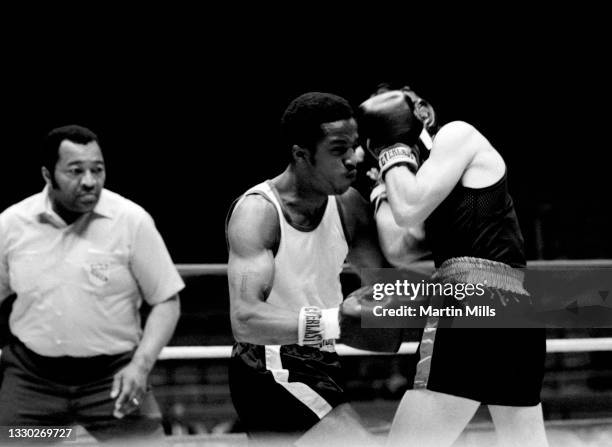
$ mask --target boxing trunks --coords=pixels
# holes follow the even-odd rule
[[[429,317],[422,336],[414,385],[414,389],[426,389],[475,400],[485,404],[515,406],[534,406],[540,402],[540,392],[543,378],[546,349],[545,329],[479,328],[440,328],[440,318]],[[531,299],[523,287],[521,272],[502,263],[477,258],[463,257],[449,259],[442,264],[431,279],[443,283],[486,283],[485,295],[478,299],[502,300],[509,306],[518,306]]]
[[[229,378],[232,400],[245,430],[250,434],[257,433],[303,433],[314,425],[335,407],[345,401],[339,357],[333,348],[333,340],[320,349],[306,346],[290,345],[263,346],[246,343],[236,343],[233,348],[229,372]]]

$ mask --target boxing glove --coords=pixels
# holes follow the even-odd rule
[[[402,143],[408,146],[414,146],[423,130],[423,123],[414,115],[412,102],[403,91],[393,90],[376,95],[363,102],[359,108],[359,131],[361,136],[365,138],[367,148],[379,157],[382,150],[398,143]]]
[[[351,293],[343,302],[340,308],[339,316],[340,336],[340,342],[352,347],[363,350],[382,352],[390,352],[394,353],[398,351],[402,342],[403,328],[362,328],[362,315],[367,314],[372,314],[372,307],[379,306],[385,307],[391,304],[392,300],[389,296],[377,301],[373,299],[373,286],[364,286]]]
[[[302,308],[299,314],[298,333],[298,345],[320,347],[324,340],[339,338],[342,343],[358,349],[381,352],[397,352],[402,342],[402,328],[362,328],[362,317],[364,313],[371,314],[374,306],[389,307],[392,303],[393,299],[389,297],[373,300],[373,286],[364,286],[351,293],[343,302],[339,308],[321,309],[314,306],[307,306]]]

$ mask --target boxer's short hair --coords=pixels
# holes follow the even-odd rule
[[[319,92],[310,92],[301,95],[294,99],[289,105],[282,116],[281,123],[282,144],[286,151],[287,156],[290,157],[292,146],[297,145],[312,150],[324,136],[321,124],[353,118],[355,113],[347,100],[334,94]]]

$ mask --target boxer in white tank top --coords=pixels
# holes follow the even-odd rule
[[[338,337],[338,307],[342,302],[340,275],[345,259],[359,269],[382,267],[383,259],[378,246],[375,225],[367,202],[350,186],[356,175],[357,126],[350,106],[343,98],[323,93],[308,93],[295,99],[284,113],[282,124],[284,143],[291,156],[289,165],[283,173],[250,189],[237,201],[228,218],[227,233],[229,248],[228,275],[230,294],[230,311],[233,333],[236,340],[230,365],[230,384],[233,401],[244,427],[252,439],[270,440],[265,436],[283,434],[283,441],[296,440],[314,426],[306,435],[323,436],[328,446],[335,435],[347,442],[371,443],[367,434],[345,402],[333,340]],[[333,433],[326,429],[335,425],[337,431]],[[318,339],[308,339],[314,334]]]

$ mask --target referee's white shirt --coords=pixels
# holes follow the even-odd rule
[[[36,353],[46,356],[70,356],[81,357],[105,354],[117,354],[131,350],[137,345],[142,334],[139,311],[143,297],[150,305],[162,302],[182,290],[184,284],[151,217],[142,207],[115,193],[104,189],[94,210],[68,225],[51,208],[47,189],[10,207],[0,215],[0,302],[13,293],[18,294],[9,319],[11,332]]]

